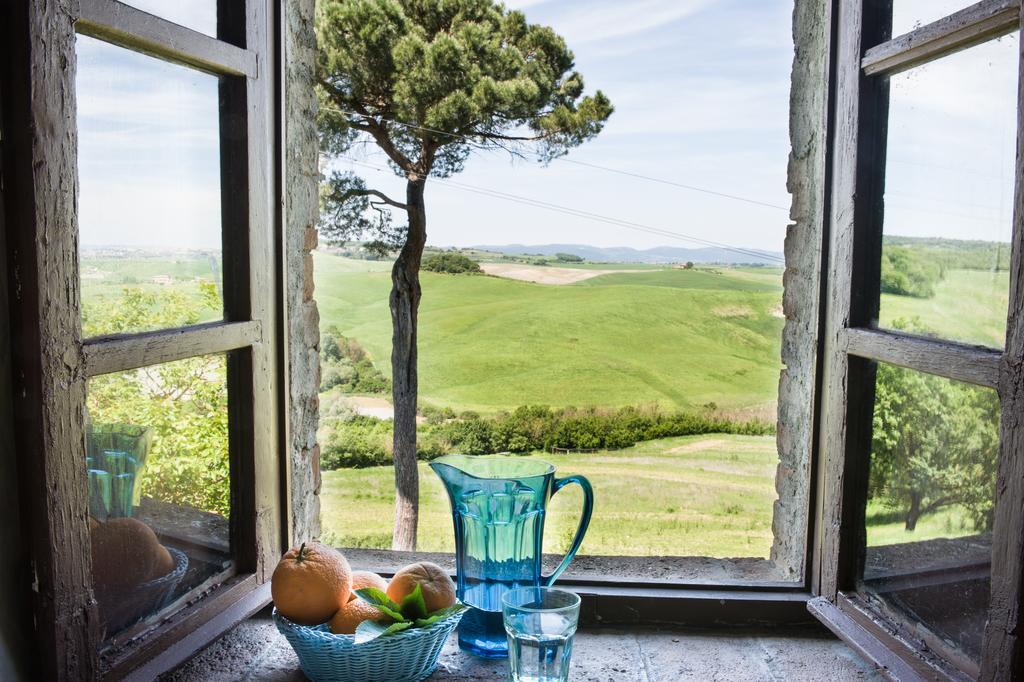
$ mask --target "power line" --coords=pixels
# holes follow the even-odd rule
[[[737,254],[762,260],[784,264],[784,259],[769,253],[738,247],[672,231],[666,229],[612,217],[584,210],[478,186],[470,185],[445,178],[437,178],[436,180],[457,189],[490,197],[497,198],[563,214],[578,217],[651,234],[723,249]],[[388,168],[364,162],[350,157],[340,157],[353,164],[381,172],[389,172]]]
[[[633,172],[602,165],[561,157],[553,160],[643,180],[675,187],[763,207],[786,211],[790,209],[787,207],[738,195],[722,192],[667,179]],[[407,128],[428,132],[462,140],[479,148],[486,148],[471,137],[381,117],[381,120]],[[359,113],[324,106],[323,109],[348,116],[363,116]]]

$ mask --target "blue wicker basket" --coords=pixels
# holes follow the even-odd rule
[[[449,635],[459,623],[462,613],[455,614],[426,628],[414,628],[359,644],[355,643],[355,635],[338,635],[331,633],[327,625],[305,626],[294,623],[278,613],[275,607],[273,615],[277,628],[287,639],[297,654],[303,671],[307,677],[315,682],[418,682],[430,676],[436,668],[439,655]]]

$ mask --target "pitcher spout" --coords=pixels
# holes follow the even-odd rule
[[[466,479],[497,480],[520,480],[554,475],[554,466],[547,462],[530,457],[498,455],[489,455],[471,456],[454,454],[441,457],[429,463],[431,467],[445,483],[462,481]]]
[[[464,472],[451,464],[434,461],[429,463],[429,465],[449,490],[454,486],[457,486],[460,480],[465,476]]]

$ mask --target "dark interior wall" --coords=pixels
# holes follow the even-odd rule
[[[12,398],[10,335],[5,238],[7,226],[4,210],[4,153],[3,116],[0,115],[0,596],[0,680],[29,679],[30,643],[26,635],[31,624],[27,596],[26,558],[22,544],[17,485],[16,454],[13,441]],[[4,77],[0,72],[0,114],[3,110]],[[0,10],[0,24],[9,25],[5,10]]]

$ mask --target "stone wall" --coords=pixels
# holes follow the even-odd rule
[[[821,247],[824,227],[825,141],[822,134],[827,128],[827,107],[828,49],[831,1],[826,0],[795,0],[793,29],[795,53],[792,70],[790,102],[790,128],[791,150],[789,161],[787,187],[793,198],[786,238],[783,311],[786,319],[782,344],[783,369],[780,376],[777,444],[780,458],[776,476],[778,499],[775,504],[773,521],[774,541],[771,555],[783,579],[794,579],[802,576],[807,544],[804,531],[807,527],[811,469],[819,315],[819,292],[822,256]]]
[[[291,486],[292,542],[318,537],[320,530],[320,490],[319,449],[316,438],[319,415],[318,391],[319,383],[319,315],[314,298],[313,265],[311,252],[317,245],[318,187],[318,145],[315,121],[317,106],[314,90],[316,41],[313,21],[315,0],[289,0],[285,5],[285,147],[285,176],[286,290],[288,347],[289,425]]]

